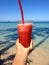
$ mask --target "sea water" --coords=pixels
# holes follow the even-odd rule
[[[17,27],[18,22],[0,22],[0,48],[4,46],[7,46],[13,43],[14,41],[14,44],[17,38],[18,38],[18,34]],[[36,37],[42,37],[43,36],[44,38],[45,35],[49,35],[49,22],[44,22],[41,21],[37,22],[32,22],[33,26],[32,32],[32,36],[33,40],[36,39],[38,38]]]

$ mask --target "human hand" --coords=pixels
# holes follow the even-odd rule
[[[13,65],[26,65],[26,61],[27,61],[28,54],[32,49],[32,39],[30,45],[28,48],[25,48],[19,41],[19,39],[17,39],[16,44],[16,53],[13,63]]]
[[[28,54],[32,49],[33,43],[31,38],[30,46],[27,48],[24,47],[19,41],[19,39],[17,39],[16,43],[16,47],[17,53],[18,51],[21,55],[21,53],[26,56],[28,55]]]

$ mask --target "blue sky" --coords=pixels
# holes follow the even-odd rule
[[[22,5],[24,13],[24,16],[25,20],[29,20],[40,21],[49,21],[49,0],[21,0]],[[21,16],[19,7],[18,2],[18,0],[0,0],[0,21],[12,21],[21,20]]]

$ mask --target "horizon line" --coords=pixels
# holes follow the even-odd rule
[[[29,20],[24,21],[27,22],[49,22],[49,20],[47,21],[37,21]],[[15,21],[0,21],[0,23],[5,22],[10,22],[8,23],[12,22],[11,23],[14,22],[20,21],[20,22],[22,21],[19,20]]]

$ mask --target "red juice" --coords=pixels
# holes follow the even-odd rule
[[[28,47],[30,46],[31,37],[32,29],[32,24],[19,24],[18,27],[18,29],[19,41],[23,46],[27,48]]]
[[[31,38],[32,28],[32,24],[28,24],[24,23],[24,16],[22,7],[21,2],[21,0],[18,0],[19,5],[21,14],[22,20],[22,24],[20,24],[18,25],[18,29],[19,41],[24,47],[29,47],[30,45]]]

